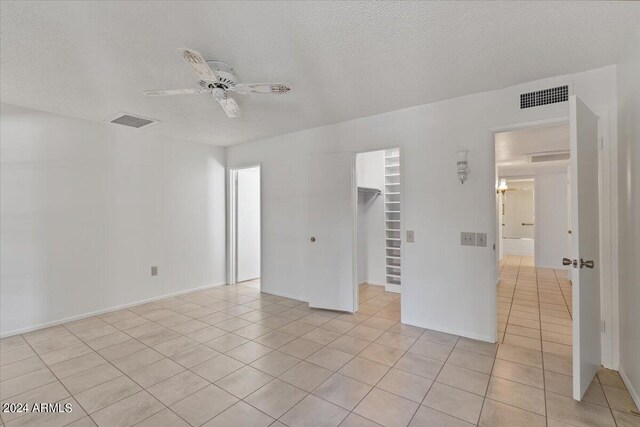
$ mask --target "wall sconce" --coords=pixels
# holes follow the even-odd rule
[[[468,178],[470,171],[468,165],[467,157],[468,151],[459,151],[456,153],[457,157],[457,174],[458,178],[463,185]]]
[[[500,193],[504,195],[505,192],[509,189],[507,184],[506,179],[502,178],[501,180],[500,178],[499,184],[497,188],[497,193]]]

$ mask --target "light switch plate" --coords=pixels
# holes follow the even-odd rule
[[[487,245],[487,237],[486,233],[476,233],[476,246],[481,247],[486,247]]]
[[[415,241],[414,235],[414,231],[412,230],[407,230],[406,233],[406,242],[409,243],[414,243]]]
[[[461,245],[466,246],[475,246],[476,244],[476,234],[472,232],[461,232]]]
[[[152,266],[151,269],[151,276],[157,276],[158,274],[158,267],[156,266]]]

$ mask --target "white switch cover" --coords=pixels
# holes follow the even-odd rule
[[[407,243],[411,243],[415,242],[414,235],[414,231],[410,230],[407,230],[406,233],[406,241]]]
[[[487,237],[486,233],[476,233],[476,246],[481,247],[486,247],[487,245]]]

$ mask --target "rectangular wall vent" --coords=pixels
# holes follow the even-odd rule
[[[155,120],[148,119],[134,116],[126,114],[122,114],[109,121],[112,123],[118,124],[130,127],[139,128],[155,123]]]
[[[520,108],[522,109],[545,105],[560,102],[568,101],[568,85],[526,93],[520,95]]]

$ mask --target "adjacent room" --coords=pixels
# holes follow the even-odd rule
[[[301,427],[306,426],[461,426],[619,427],[640,426],[640,144],[640,2],[346,1],[14,1],[0,3],[0,427],[31,426]]]

